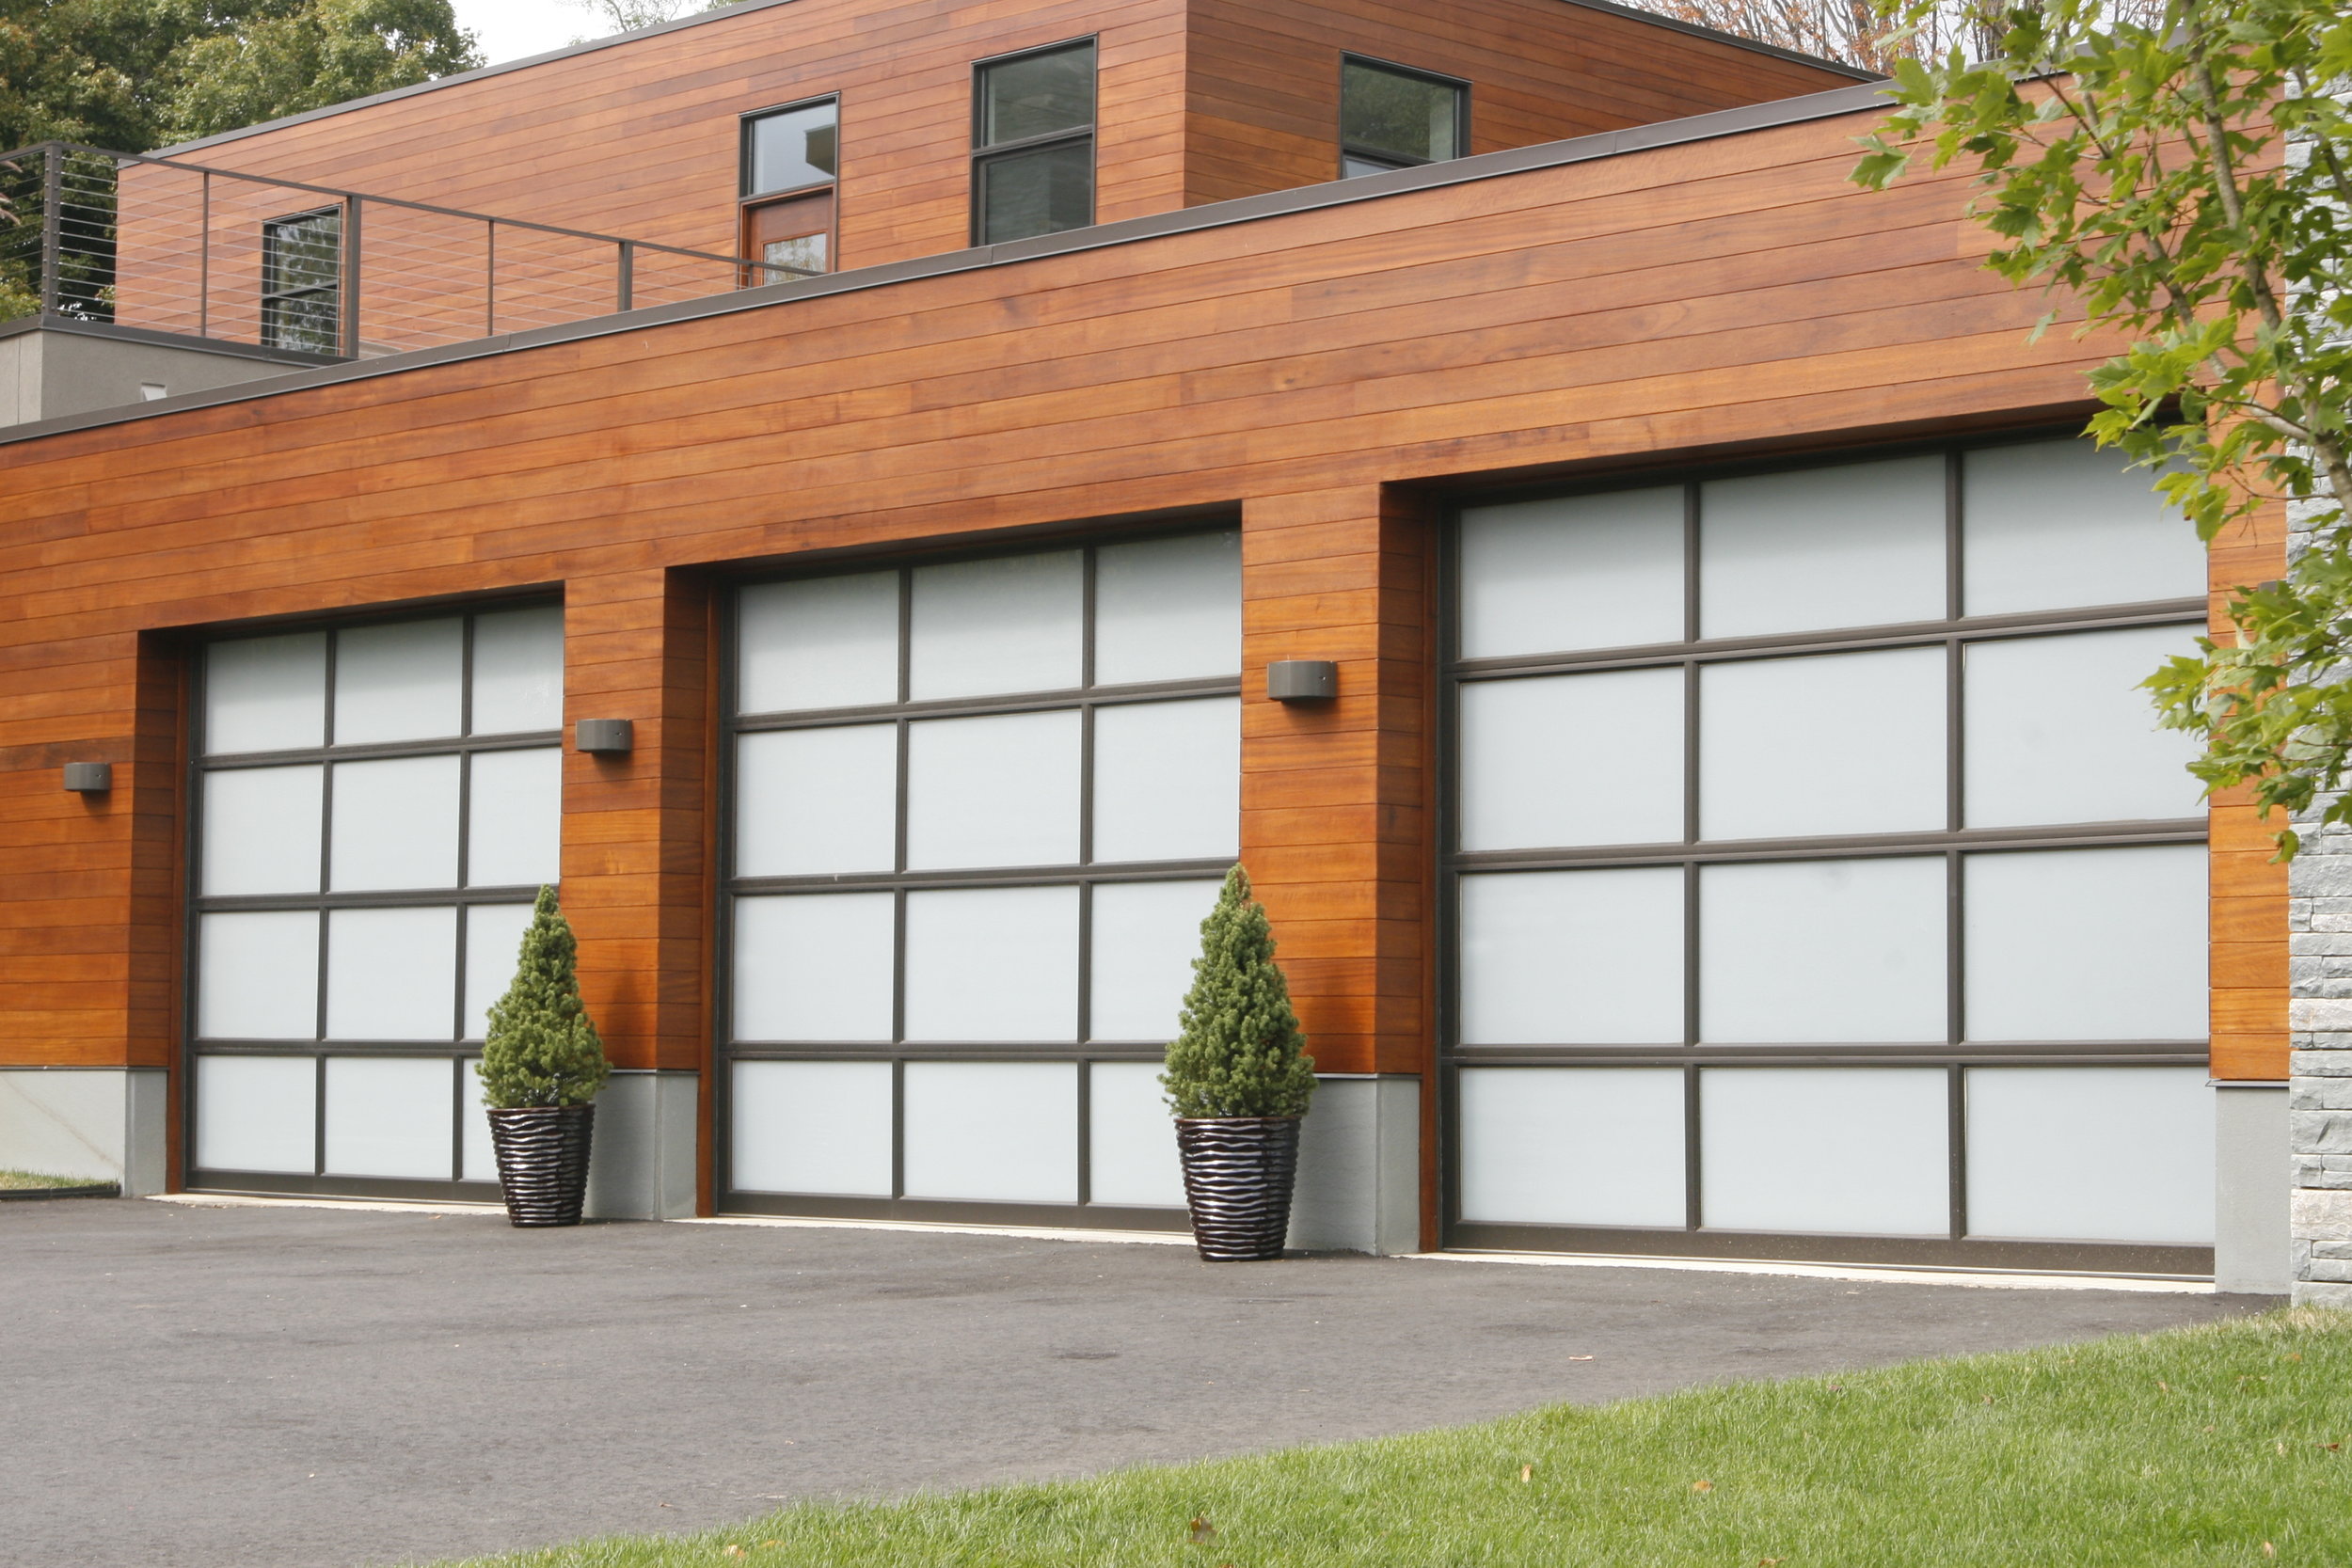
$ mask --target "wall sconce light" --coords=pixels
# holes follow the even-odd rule
[[[66,791],[86,794],[103,794],[110,791],[112,784],[111,764],[103,762],[67,763],[63,769],[63,786]]]
[[[1267,668],[1267,694],[1270,699],[1283,703],[1323,701],[1335,698],[1338,693],[1338,669],[1335,660],[1279,660],[1270,662]]]
[[[633,751],[633,722],[628,720],[581,720],[576,724],[576,747],[580,752],[602,755],[621,755]]]

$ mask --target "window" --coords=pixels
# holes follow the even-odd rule
[[[261,341],[265,347],[328,355],[342,353],[342,214],[339,206],[263,222],[262,323]]]
[[[2157,728],[2139,680],[2202,629],[2204,561],[2193,531],[2112,454],[2069,439],[2026,440],[1685,480],[1466,508],[1456,533],[1450,909],[1451,1232],[1463,1244],[2049,1266],[2196,1271],[2211,1233],[2212,1108],[2206,1094],[2205,832],[2189,737]],[[2120,1185],[2100,1165],[2120,1158],[2135,1174]]]
[[[1457,80],[1343,55],[1342,69],[1341,109],[1342,177],[1346,178],[1461,157],[1468,150],[1469,87]]]
[[[1223,531],[762,583],[742,590],[736,617],[723,1034],[726,1206],[766,1212],[1180,1227],[1182,1182],[1155,1081],[1163,1042],[1173,1036],[1200,924],[1239,846],[1239,535]]]
[[[269,1191],[426,1196],[496,1180],[473,1071],[488,1008],[508,985],[533,896],[559,876],[563,623],[561,608],[548,606],[220,641],[204,650],[197,756],[191,1019],[195,1185]]]
[[[804,275],[827,272],[834,264],[834,186],[838,173],[838,102],[830,98],[745,118],[741,145],[742,252],[747,258]],[[754,284],[785,280],[790,275],[749,269]]]
[[[978,244],[1000,243],[1086,227],[1093,221],[1095,45],[1091,40],[978,65],[976,80],[973,238]]]

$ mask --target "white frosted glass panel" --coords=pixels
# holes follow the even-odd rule
[[[2156,472],[2128,467],[2121,454],[2103,451],[2085,438],[1969,451],[1963,460],[1963,609],[1970,615],[2202,596],[2206,589],[2205,551],[2193,528],[2153,489]]]
[[[525,904],[470,906],[466,912],[465,1038],[485,1038],[489,1008],[501,998],[512,984],[518,963],[521,940],[532,918],[532,906]]]
[[[342,1040],[447,1040],[454,1028],[456,910],[445,907],[333,911],[328,913],[326,1037]]]
[[[1683,837],[1682,760],[1683,728],[1682,673],[1672,668],[1465,684],[1461,689],[1462,848],[1482,849],[1680,841]]]
[[[204,776],[202,892],[214,895],[317,892],[320,879],[323,769],[316,766],[214,771]]]
[[[905,1008],[906,1038],[931,1041],[1064,1041],[1076,1037],[1077,890],[1073,887],[918,891],[906,898]]]
[[[1701,635],[1714,638],[1942,619],[1946,612],[1945,459],[1932,455],[1710,482],[1702,486],[1700,563]]]
[[[462,722],[462,620],[449,619],[347,628],[336,634],[334,739],[339,745],[456,736]]]
[[[311,1173],[316,1167],[316,1068],[310,1057],[201,1056],[197,1061],[196,1164],[208,1170]]]
[[[892,1184],[892,1067],[887,1063],[750,1061],[735,1064],[732,1078],[732,1137],[728,1153],[734,1190],[889,1196]]]
[[[1460,1149],[1463,1219],[1470,1222],[1682,1227],[1686,1220],[1683,1074],[1677,1069],[1480,1069],[1460,1073]]]
[[[1460,556],[1462,654],[1471,657],[1681,641],[1684,636],[1684,489],[1677,486],[1472,508],[1462,515]]]
[[[2211,1245],[2215,1235],[2215,1098],[2203,1068],[1978,1068],[1966,1071],[1968,1232],[1988,1237]]]
[[[890,870],[896,858],[897,727],[883,724],[746,734],[737,740],[736,854],[738,875],[759,876]]]
[[[551,885],[560,879],[562,808],[562,752],[557,747],[521,751],[477,752],[471,760],[468,829],[469,886]]]
[[[910,684],[914,700],[1065,689],[1077,686],[1082,678],[1082,552],[1064,551],[917,568],[914,575]]]
[[[1701,1037],[1715,1043],[1890,1042],[1942,1040],[1947,1037],[1946,875],[1943,860],[1898,858],[1705,866],[1700,877]]]
[[[756,585],[741,592],[739,622],[739,711],[751,713],[885,704],[898,700],[899,575],[892,571]]]
[[[1106,546],[1097,550],[1094,682],[1099,686],[1235,674],[1241,669],[1241,557],[1239,533],[1230,531]]]
[[[907,1196],[986,1201],[1069,1203],[1077,1199],[1077,1065],[913,1062],[904,1067],[904,1179]]]
[[[325,1168],[328,1174],[448,1180],[452,1173],[453,1124],[452,1064],[448,1059],[368,1058],[329,1056],[326,1065],[325,1117]]]
[[[1702,1224],[1710,1228],[1773,1231],[1939,1235],[1949,1231],[1948,1079],[1942,1069],[1708,1069],[1700,1073]]]
[[[1465,1044],[1680,1044],[1684,1036],[1684,876],[1677,867],[1470,875],[1461,879],[1461,1027]]]
[[[1965,1012],[1968,1037],[1978,1040],[2202,1039],[2207,1032],[2207,863],[2202,845],[1972,855],[1964,862]]]
[[[1200,927],[1215,904],[1219,885],[1211,879],[1098,885],[1093,893],[1089,1037],[1095,1040],[1165,1042],[1178,1032],[1180,1006],[1193,981],[1192,962],[1200,951]]]
[[[1947,824],[1946,655],[1940,647],[1714,664],[1701,672],[1700,808],[1702,836],[1711,840],[1941,830]],[[1834,768],[1825,768],[1820,740],[1827,727],[1851,726],[1859,743],[1839,750]]]
[[[495,1151],[491,1139],[479,1073],[479,1058],[469,1058],[462,1066],[467,1110],[463,1120],[462,1134],[463,1180],[469,1181],[495,1181],[498,1178]]]
[[[337,764],[332,776],[329,888],[341,892],[456,886],[458,867],[459,760],[453,755]]]
[[[1089,1068],[1089,1199],[1094,1204],[1149,1207],[1182,1208],[1186,1202],[1171,1117],[1159,1084],[1160,1065],[1152,1063],[1094,1063]]]
[[[482,614],[475,619],[472,667],[471,733],[492,735],[561,729],[563,721],[564,613],[558,606]]]
[[[326,634],[304,633],[215,642],[206,649],[205,705],[205,751],[212,754],[317,747],[325,738]]]
[[[2201,785],[2185,769],[2201,748],[2187,733],[2160,729],[2147,691],[2138,688],[2171,655],[2194,653],[2194,627],[2156,627],[1975,643],[1966,647],[1964,687],[1966,764],[1964,811],[1971,828],[2201,816]]]
[[[319,916],[310,911],[205,914],[199,921],[198,1034],[204,1038],[309,1039],[316,1038]]]
[[[1238,853],[1239,774],[1241,707],[1238,698],[1099,707],[1095,712],[1093,857],[1096,862],[1232,857]]]
[[[1081,718],[1075,710],[920,721],[909,729],[907,863],[912,869],[1071,863],[1077,860]]]
[[[740,1041],[886,1041],[893,1037],[894,897],[884,893],[739,898],[735,903],[733,1036]]]

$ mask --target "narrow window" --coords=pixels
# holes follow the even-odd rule
[[[1453,79],[1343,55],[1341,98],[1342,178],[1348,178],[1456,158],[1468,151],[1469,85]]]
[[[980,64],[976,84],[973,232],[976,243],[992,244],[1087,227],[1093,221],[1095,46],[1092,40]]]
[[[266,347],[328,355],[340,354],[342,313],[341,279],[342,239],[342,210],[337,206],[264,221],[261,342]]]
[[[834,187],[838,172],[838,101],[828,99],[748,117],[743,122],[741,232],[745,257],[801,274],[824,273],[834,265]],[[751,278],[754,283],[786,281],[791,274],[769,273]]]

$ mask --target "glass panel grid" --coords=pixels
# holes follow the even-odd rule
[[[725,845],[723,1092],[750,1097],[730,1111],[727,1193],[771,1206],[941,1201],[1125,1211],[1168,1207],[1158,1146],[1130,1150],[1124,1141],[1147,1124],[1136,1069],[1155,1072],[1161,1039],[1172,1031],[1194,932],[1233,855],[1240,652],[1236,535],[1226,531],[746,586],[735,615]],[[909,1143],[909,1075],[915,1081],[915,1132],[938,1121],[935,1067],[1072,1073],[1075,1122],[1056,1129],[1049,1161],[1071,1164],[1061,1177],[961,1187]],[[865,1123],[887,1111],[888,1181],[868,1147],[859,1177],[795,1185],[786,1172],[813,1168],[787,1148],[808,1109],[757,1116],[790,1083],[807,1095],[855,1085],[840,1114]],[[977,788],[1003,771],[997,747],[964,755],[949,740],[994,738],[1000,725],[1031,768],[1052,772],[1011,806],[1003,848],[957,814],[955,781],[938,770],[959,757]],[[985,655],[956,674],[925,678],[924,596],[971,581],[1022,588],[1000,623],[963,614],[949,629]],[[1161,822],[1136,768],[1170,747],[1206,753],[1195,789],[1234,820],[1209,824],[1197,804]],[[855,752],[859,786],[794,778],[789,760]],[[865,1068],[863,1075],[743,1076],[761,1064]],[[776,810],[822,799],[833,820],[785,830]],[[805,680],[778,661],[805,641],[822,654]],[[1161,1008],[1124,994],[1141,984],[1177,988]],[[1092,1144],[1100,1138],[1109,1189],[1091,1196]],[[989,974],[1017,967],[1018,994],[995,995]],[[823,846],[843,827],[854,843],[795,857],[787,844]],[[974,974],[974,942],[993,951]],[[1119,988],[1097,1010],[1096,987]],[[1091,1101],[1098,1069],[1108,1100]]]
[[[2146,1037],[2147,1006],[2101,1029],[2073,1018],[2044,1038],[1984,1037],[1970,1031],[1968,996],[1998,982],[1991,968],[2016,959],[1979,937],[1973,974],[1969,865],[1986,864],[1977,882],[1993,889],[1990,863],[2121,851],[2201,856],[2204,830],[2193,791],[2137,790],[2138,816],[2106,809],[2096,821],[2077,802],[2046,791],[2041,810],[2020,809],[2009,790],[1995,824],[1973,825],[1967,797],[1973,732],[1998,742],[1979,703],[1970,724],[1969,653],[2060,639],[2129,637],[2147,645],[2202,627],[2202,600],[2120,598],[2082,587],[2052,608],[1966,616],[1961,598],[1968,474],[1995,470],[1973,454],[2007,449],[1993,444],[1821,465],[1842,513],[1867,508],[1850,471],[1868,466],[1904,480],[1904,548],[1915,564],[1936,561],[1931,594],[1912,579],[1884,601],[1820,599],[1822,619],[1854,623],[1789,630],[1772,614],[1707,614],[1706,593],[1740,574],[1707,573],[1707,498],[1724,478],[1699,474],[1661,492],[1654,481],[1570,500],[1509,501],[1466,509],[1455,559],[1446,699],[1448,715],[1445,982],[1439,1042],[1447,1086],[1447,1223],[1453,1227],[1530,1223],[1586,1228],[1612,1216],[1577,1218],[1569,1202],[1548,1223],[1544,1199],[1501,1206],[1490,1197],[1489,1153],[1475,1147],[1477,1106],[1504,1103],[1507,1072],[1675,1068],[1682,1083],[1686,1207],[1679,1243],[1659,1238],[1662,1250],[1698,1244],[1708,1212],[1732,1212],[1706,1200],[1706,1149],[1734,1146],[1705,1128],[1703,1085],[1710,1073],[1751,1068],[1904,1072],[1915,1099],[1923,1084],[1941,1082],[1948,1126],[1938,1133],[1948,1219],[1934,1226],[1944,1245],[1992,1234],[1969,1224],[1966,1069],[2012,1064],[2125,1070],[2202,1061],[2201,1023],[2169,1023]],[[1719,1017],[1802,1008],[1802,998],[1741,995],[1746,980],[1724,950],[1739,932],[1707,918],[1708,869],[1754,873],[1827,862],[1860,871],[1882,863],[1915,894],[1911,978],[1874,976],[1883,1028],[1865,1018],[1740,1038],[1708,1035],[1709,971],[1723,989]],[[1680,499],[1684,515],[1680,557],[1662,541],[1644,546],[1650,578],[1661,565],[1679,569],[1678,603],[1663,581],[1648,584],[1645,619],[1611,601],[1593,616],[1570,616],[1541,603],[1518,611],[1511,580],[1471,580],[1471,572],[1493,570],[1515,535],[1540,531],[1545,519],[1613,521],[1638,508],[1654,534],[1670,523],[1669,493]],[[1865,701],[1819,712],[1703,717],[1708,672],[1721,673],[1714,690],[1745,696],[1735,673],[1808,658],[1842,656],[1896,654],[1937,673],[1890,726]],[[1680,705],[1635,722],[1530,729],[1518,742],[1496,742],[1506,705],[1482,705],[1486,692],[1557,678],[1621,673],[1651,673],[1661,699]],[[1634,925],[1603,931],[1561,901],[1581,877],[1675,878],[1684,891],[1678,900],[1629,881],[1645,895]],[[1556,577],[1582,556],[1622,575],[1620,540],[1593,544],[1541,540],[1533,570]],[[1940,540],[1916,540],[1922,465],[1943,473]],[[1482,757],[1540,753],[1560,779],[1477,776]],[[1744,735],[1769,777],[1706,752],[1710,736]],[[1518,815],[1534,830],[1496,841],[1497,814],[1483,802],[1525,796],[1532,805]],[[1909,758],[1850,756],[1890,730],[1910,739]],[[2137,594],[2142,578],[2069,563],[2070,583],[2126,583]],[[1524,926],[1519,910],[1553,907],[1565,925],[1557,941]],[[2110,964],[2152,916],[2135,911],[2118,920],[2123,935],[2100,946]],[[1853,956],[1851,931],[1812,957],[1828,976]],[[1589,627],[1596,619],[1626,625],[1629,634],[1618,646],[1599,647]],[[1917,1235],[1917,1212],[1899,1227],[1855,1226],[1878,1234]],[[1801,489],[1804,468],[1775,473],[1772,491]],[[1616,795],[1626,803],[1613,809],[1570,809],[1570,802]],[[1876,797],[1838,806],[1840,788],[1879,788]],[[1809,931],[1772,931],[1775,944],[1804,946]],[[2072,1239],[2132,1243],[2153,1238],[2117,1233]],[[1709,637],[1705,631],[1751,620],[1759,629]],[[1608,982],[1623,974],[1644,993],[1619,996]],[[1740,540],[1766,577],[1783,569]],[[1607,1019],[1623,1032],[1604,1040],[1589,1025]],[[1679,756],[1660,756],[1660,738],[1679,740]],[[1722,801],[1731,786],[1756,792],[1747,801]],[[1872,783],[1894,766],[1900,790]],[[2195,892],[2192,870],[2166,882]],[[1669,604],[1680,641],[1663,634]],[[1479,1096],[1467,1093],[1473,1070],[1486,1085]],[[2173,942],[2156,961],[2178,964]],[[2185,1003],[2164,1017],[2189,1018]],[[1790,733],[1773,737],[1774,718]]]
[[[550,605],[220,641],[207,652],[193,783],[199,826],[193,862],[208,871],[193,892],[190,1033],[199,1069],[189,1111],[198,1172],[238,1172],[237,1185],[426,1196],[486,1179],[466,1040],[478,1040],[540,883],[524,870],[553,881],[561,751],[562,609]],[[260,846],[246,817],[258,781],[308,780],[288,840]],[[309,1117],[303,1159],[291,1159],[292,1132],[273,1132],[268,1162],[223,1163],[254,1144],[237,1132],[242,1117],[289,1118],[296,1085]],[[378,1062],[405,1087],[388,1100],[356,1091]],[[353,1138],[405,1151],[397,1157],[350,1158]],[[429,789],[368,790],[421,770]],[[490,837],[467,878],[468,847],[477,829]],[[310,865],[297,877],[288,858],[298,850]]]

